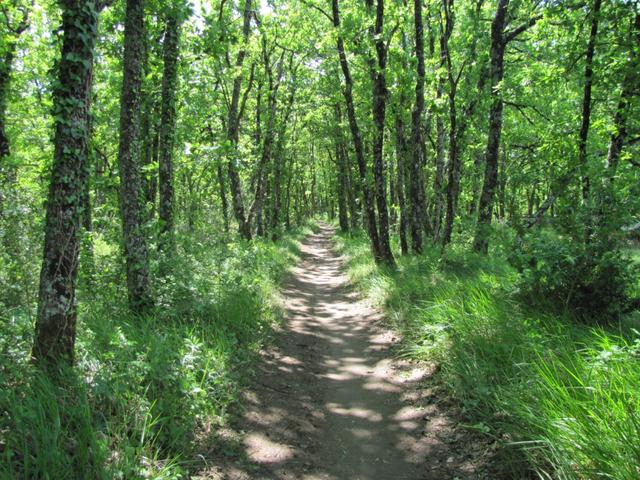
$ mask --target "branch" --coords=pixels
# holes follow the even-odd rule
[[[521,114],[531,125],[535,125],[535,123],[525,112],[526,105],[519,104],[505,100],[504,103],[505,105],[513,107],[517,109]]]
[[[392,42],[392,39],[399,27],[400,26],[399,23],[396,23],[391,32],[385,46],[385,54],[389,51],[391,40]]]
[[[306,0],[300,0],[303,4],[314,9],[318,11],[322,14],[333,24],[334,22],[333,16],[326,12],[325,10],[311,2],[307,2]]]
[[[519,35],[537,23],[537,21],[543,18],[543,14],[539,14],[529,19],[527,22],[526,22],[517,27],[513,30],[509,32],[505,32],[505,45],[513,40]]]
[[[252,88],[255,75],[255,63],[256,62],[252,63],[250,75],[247,87],[245,91],[242,99],[240,108],[238,116],[238,123],[243,116],[248,96]]]

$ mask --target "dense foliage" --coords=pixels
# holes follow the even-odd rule
[[[295,240],[308,220],[321,214],[338,221],[349,251],[380,286],[377,292],[397,315],[412,354],[434,353],[451,375],[444,377],[463,406],[485,430],[523,446],[536,469],[551,476],[634,478],[638,457],[637,381],[638,237],[640,214],[640,5],[637,0],[417,0],[406,2],[386,0],[3,0],[0,6],[0,305],[0,476],[42,478],[175,478],[187,469],[199,437],[221,422],[243,379],[236,372],[267,335],[277,312],[272,302],[279,276],[295,259]]]

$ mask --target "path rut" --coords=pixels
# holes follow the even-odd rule
[[[303,258],[285,284],[283,291],[287,318],[274,348],[263,354],[252,390],[244,393],[245,409],[237,429],[243,454],[241,459],[211,468],[205,478],[236,480],[258,479],[299,480],[393,480],[475,478],[474,450],[457,436],[452,418],[434,400],[424,381],[433,372],[427,367],[395,360],[393,353],[396,336],[384,327],[380,313],[362,301],[350,285],[342,271],[342,258],[334,251],[331,238],[334,231],[324,224],[319,232],[302,243]]]

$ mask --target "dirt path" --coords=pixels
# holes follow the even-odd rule
[[[383,327],[379,313],[361,301],[347,282],[341,270],[342,260],[332,249],[332,229],[324,225],[318,234],[311,236],[302,245],[303,259],[283,287],[288,321],[278,335],[276,348],[264,354],[253,389],[245,394],[246,409],[236,434],[228,432],[226,441],[239,443],[244,455],[236,461],[212,468],[202,477],[235,480],[257,479],[344,480],[397,480],[475,478],[477,448],[455,431],[452,419],[431,395],[424,380],[431,373],[428,369],[393,359],[392,347],[397,340],[392,333]]]

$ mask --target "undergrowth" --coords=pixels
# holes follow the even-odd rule
[[[583,325],[569,314],[558,316],[546,309],[524,303],[517,287],[520,275],[505,261],[496,256],[482,257],[468,252],[468,246],[453,246],[441,257],[439,249],[429,249],[420,257],[410,256],[399,258],[397,271],[375,268],[366,238],[339,236],[339,249],[347,255],[349,278],[369,297],[381,303],[395,327],[403,333],[403,354],[413,358],[439,362],[443,383],[460,404],[469,427],[484,433],[502,444],[509,478],[525,478],[532,470],[541,478],[573,479],[604,478],[627,480],[640,478],[640,340],[638,332],[629,325],[638,320],[628,316],[620,323],[606,328]]]
[[[282,275],[298,258],[297,240],[312,228],[307,226],[283,237],[279,242],[225,243],[189,238],[182,241],[166,270],[173,272],[156,285],[158,305],[153,315],[142,318],[128,314],[123,281],[116,281],[122,273],[118,251],[97,239],[94,249],[93,275],[82,282],[77,350],[77,365],[53,381],[34,368],[29,361],[34,319],[31,310],[4,310],[0,326],[0,459],[0,478],[75,479],[184,479],[196,465],[193,454],[196,444],[225,422],[258,349],[268,337],[271,327],[280,317],[276,288]]]

